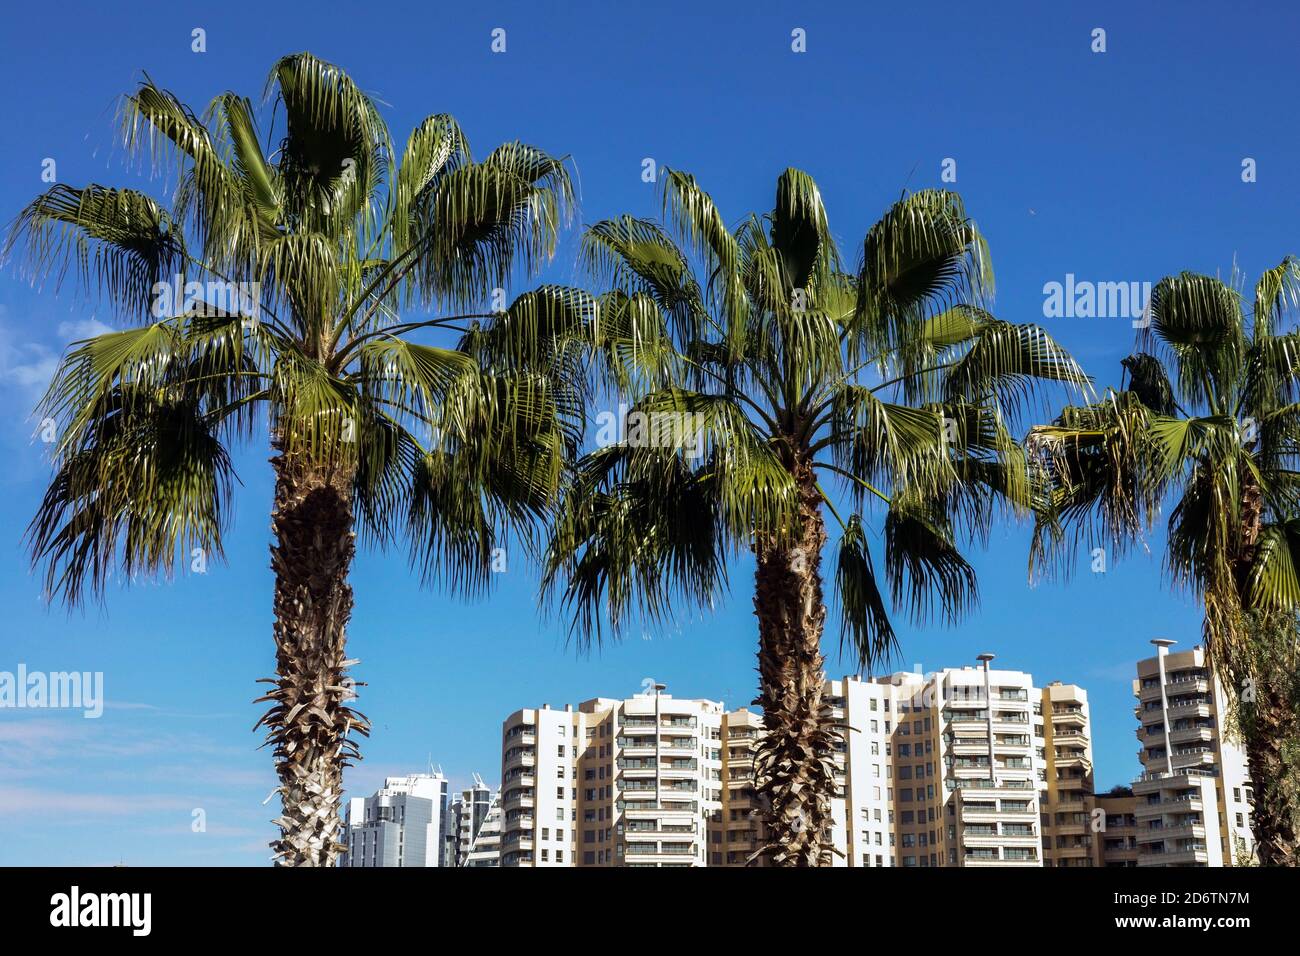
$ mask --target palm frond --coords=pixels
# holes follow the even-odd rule
[[[928,319],[959,304],[982,307],[993,291],[993,275],[986,240],[968,217],[961,199],[956,193],[925,189],[901,198],[866,234],[859,277],[859,301],[851,338],[856,351],[879,351],[900,346]]]
[[[84,289],[93,289],[121,314],[137,322],[150,313],[157,284],[169,285],[186,271],[188,257],[183,235],[167,210],[140,192],[94,185],[79,189],[61,184],[54,186],[24,209],[13,223],[6,242],[4,258],[8,259],[19,246],[25,247],[27,269],[36,282],[52,276],[57,289],[70,269],[74,269]]]
[[[887,664],[898,643],[877,580],[866,535],[859,514],[850,517],[840,540],[836,564],[836,594],[841,610],[841,655],[846,646],[852,648],[860,671],[867,671]]]
[[[954,624],[978,602],[978,588],[974,569],[959,552],[948,530],[937,516],[911,504],[904,495],[895,499],[887,514],[885,522],[885,571],[894,603],[906,608],[914,621],[923,625],[935,619]]]
[[[57,470],[27,531],[34,565],[43,566],[46,593],[72,606],[80,603],[87,592],[101,597],[115,569],[120,568],[127,583],[138,575],[173,574],[177,559],[191,559],[198,548],[204,562],[221,558],[225,513],[230,500],[233,474],[226,450],[211,432],[198,405],[184,397],[160,400],[154,391],[141,395],[130,385],[116,389],[97,404],[95,417],[80,430],[76,441],[61,450]]]

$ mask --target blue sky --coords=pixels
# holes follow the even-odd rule
[[[865,230],[904,188],[938,186],[942,160],[957,160],[957,186],[991,243],[1002,318],[1044,322],[1102,384],[1114,383],[1134,336],[1128,319],[1043,319],[1043,284],[1072,274],[1093,281],[1155,281],[1174,270],[1229,271],[1235,260],[1249,277],[1299,249],[1295,176],[1300,136],[1283,103],[1296,83],[1293,51],[1297,14],[1283,5],[1179,4],[1155,11],[1102,2],[1075,6],[936,4],[418,4],[365,19],[354,4],[313,3],[303,11],[233,1],[220,4],[131,4],[129,16],[105,4],[7,5],[0,21],[0,82],[17,93],[0,129],[0,218],[7,221],[41,189],[42,160],[53,157],[61,183],[129,183],[113,141],[113,101],[145,72],[198,108],[227,88],[256,98],[276,57],[303,48],[341,65],[382,101],[396,138],[434,111],[455,114],[478,154],[515,137],[572,157],[581,190],[581,222],[623,212],[654,215],[657,197],[640,176],[644,157],[695,173],[730,218],[771,207],[774,178],[788,165],[807,169],[820,183],[841,248],[854,258]],[[49,473],[27,413],[65,342],[112,319],[72,293],[38,295],[7,269],[0,281],[0,598],[5,610],[0,669],[104,671],[108,706],[98,721],[63,711],[0,711],[0,863],[256,864],[266,860],[274,773],[251,728],[259,713],[257,679],[273,672],[267,543],[270,478],[264,447],[239,454],[240,492],[227,566],[110,592],[105,607],[72,614],[43,607],[20,541]],[[347,785],[368,790],[385,774],[419,770],[431,759],[458,782],[498,776],[500,720],[519,707],[636,693],[647,675],[668,682],[671,693],[747,704],[755,687],[749,562],[733,567],[733,594],[717,612],[580,657],[565,644],[563,623],[536,614],[532,570],[515,562],[491,597],[471,605],[420,589],[398,555],[361,554],[353,578],[357,602],[349,638],[373,735]],[[977,558],[982,607],[958,629],[902,629],[904,666],[958,666],[991,649],[1001,665],[1082,684],[1091,694],[1098,787],[1129,781],[1137,769],[1129,679],[1151,636],[1197,641],[1198,608],[1161,578],[1162,536],[1099,576],[1084,571],[1070,584],[1026,585],[1027,531],[1002,528]],[[547,277],[571,280],[573,242],[568,241]],[[507,53],[490,53],[490,30],[507,29]],[[826,635],[831,672],[841,674],[836,633]],[[793,28],[807,30],[807,53],[790,51]],[[1091,30],[1106,29],[1107,52],[1091,53]],[[207,53],[190,52],[193,28],[206,30]],[[1257,161],[1258,182],[1242,183],[1243,158]],[[205,810],[207,832],[191,832],[194,809]]]

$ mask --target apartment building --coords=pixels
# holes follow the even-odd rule
[[[348,867],[433,867],[444,865],[444,836],[448,825],[447,810],[448,782],[440,772],[386,778],[383,786],[370,797],[349,798],[342,841],[346,847],[338,865]]]
[[[1132,783],[1136,804],[1137,866],[1229,866],[1254,852],[1249,819],[1253,797],[1245,752],[1230,736],[1227,693],[1206,665],[1204,650],[1198,646],[1186,651],[1170,652],[1173,641],[1156,638],[1157,655],[1138,662],[1133,688],[1137,703],[1139,758],[1145,771]]]
[[[1096,814],[1090,711],[1086,691],[1078,686],[1057,681],[1043,688],[1039,705],[1035,707],[1035,736],[1042,738],[1042,775],[1040,783],[1041,826],[1043,837],[1044,865],[1050,867],[1089,867],[1098,865],[1098,832],[1104,824],[1104,813]]]
[[[486,814],[473,839],[464,860],[459,865],[472,868],[500,866],[502,825],[502,814],[499,790],[491,801]]]
[[[721,821],[723,706],[718,701],[673,699],[661,684],[627,699],[597,698],[558,710],[547,707],[517,711],[503,722],[501,865],[506,866],[704,866],[709,864],[709,830]]]
[[[827,681],[825,695],[835,719],[850,728],[836,751],[836,795],[832,805],[834,866],[1094,866],[1091,727],[1086,692],[1078,686],[1058,683],[1039,689],[1025,672],[991,669],[991,655],[983,655],[980,667],[950,668],[927,675],[903,672],[866,681],[853,676]],[[723,815],[725,826],[722,866],[743,866],[760,838],[752,787],[752,752],[762,732],[760,718],[743,711],[725,715]]]
[[[928,836],[929,859],[917,858],[917,865],[1042,867],[1043,861],[1042,807],[1047,789],[1042,694],[1028,673],[991,668],[992,654],[980,655],[981,666],[944,669],[924,680],[918,675],[909,675],[913,696],[911,705],[934,720],[927,744],[933,743],[937,780],[932,798],[927,795],[927,820],[923,828],[918,820],[913,833],[919,846],[922,835]],[[906,819],[899,820],[901,864],[911,866]]]
[[[492,807],[496,802],[496,796],[476,773],[473,786],[453,795],[448,808],[448,825],[444,843],[444,861],[447,866],[464,866],[468,864],[468,860],[476,838]]]
[[[723,714],[721,742],[721,806],[717,821],[710,831],[710,866],[744,866],[759,847],[758,817],[760,809],[754,790],[754,750],[763,731],[761,715],[742,709]]]
[[[1097,794],[1094,803],[1093,829],[1095,838],[1093,865],[1101,867],[1136,867],[1138,853],[1136,812],[1138,800],[1130,788],[1120,787],[1106,794]]]

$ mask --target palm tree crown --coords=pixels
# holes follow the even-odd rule
[[[815,863],[822,859],[834,731],[822,710],[820,640],[825,614],[818,566],[824,544],[823,505],[842,526],[835,558],[835,585],[842,618],[841,641],[866,668],[885,658],[896,637],[884,591],[916,620],[955,619],[976,600],[975,572],[959,550],[964,541],[983,538],[1001,507],[1023,512],[1032,503],[1024,453],[1012,436],[1013,418],[1040,382],[1084,384],[1075,362],[1039,327],[1002,322],[987,311],[993,276],[984,240],[955,193],[926,190],[902,197],[866,234],[856,275],[843,267],[818,187],[807,173],[792,169],[779,176],[773,210],[729,228],[709,195],[687,173],[668,171],[663,191],[668,225],[627,216],[597,223],[584,234],[584,261],[608,290],[600,299],[601,316],[634,317],[633,372],[625,380],[641,419],[665,416],[679,426],[625,434],[583,458],[564,500],[546,563],[546,580],[570,611],[580,639],[600,639],[603,617],[616,629],[632,614],[657,622],[674,616],[678,599],[709,607],[725,588],[728,558],[746,548],[757,556],[755,603],[760,633],[760,696],[767,732],[758,770],[773,842],[765,851],[778,863]],[[873,513],[884,513],[879,564],[873,556],[867,530]]]
[[[1256,798],[1252,821],[1262,862],[1294,862],[1299,800],[1282,751],[1298,740],[1295,613],[1300,606],[1300,472],[1300,335],[1291,324],[1300,298],[1300,264],[1289,257],[1259,278],[1248,318],[1238,288],[1215,277],[1190,273],[1166,277],[1152,290],[1148,325],[1139,333],[1138,351],[1123,362],[1125,382],[1091,405],[1064,408],[1055,424],[1033,428],[1028,441],[1049,488],[1049,506],[1038,515],[1030,572],[1069,571],[1081,544],[1110,546],[1117,554],[1141,540],[1170,500],[1166,569],[1174,582],[1188,587],[1204,602],[1204,643],[1214,671],[1234,693],[1250,686],[1241,709]]]
[[[280,768],[285,811],[275,852],[283,863],[331,863],[342,768],[366,722],[346,705],[344,630],[352,604],[347,578],[355,521],[377,546],[404,539],[423,576],[469,592],[488,584],[494,548],[543,513],[581,436],[573,390],[535,367],[515,367],[489,348],[495,327],[568,300],[569,292],[545,287],[486,307],[519,274],[531,274],[551,255],[574,196],[562,161],[521,143],[507,143],[475,162],[460,127],[445,113],[427,117],[397,152],[374,102],[340,69],[303,52],[279,60],[267,80],[280,139],[262,131],[249,100],[227,92],[213,100],[202,118],[149,80],[123,100],[125,145],[179,177],[171,208],[132,188],[54,186],[19,214],[6,251],[23,249],[32,275],[62,279],[68,271],[101,294],[131,328],[73,344],[39,411],[60,424],[55,475],[30,529],[31,548],[51,594],[73,604],[103,591],[112,574],[170,573],[178,551],[220,555],[234,480],[230,449],[268,421],[277,479],[274,513],[278,674],[265,720]],[[461,337],[442,346],[417,340],[424,332]]]

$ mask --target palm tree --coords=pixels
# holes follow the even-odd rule
[[[277,61],[266,86],[284,123],[277,143],[262,135],[250,100],[228,93],[215,98],[202,118],[148,79],[122,101],[123,134],[128,149],[179,175],[172,209],[131,188],[53,186],[15,220],[5,254],[21,248],[33,277],[73,275],[112,305],[131,328],[73,343],[38,412],[61,425],[53,478],[29,530],[30,549],[51,597],[75,605],[102,593],[117,569],[125,576],[171,574],[178,552],[221,556],[232,487],[231,446],[260,435],[258,409],[266,410],[275,480],[272,514],[276,669],[263,723],[273,748],[283,809],[272,848],[280,865],[331,865],[337,858],[342,775],[369,725],[353,708],[344,633],[354,604],[348,577],[359,525],[364,541],[383,548],[403,538],[423,579],[469,593],[487,586],[497,548],[543,513],[580,438],[570,389],[535,368],[512,368],[484,348],[499,326],[581,302],[568,290],[544,287],[520,296],[499,316],[479,306],[519,272],[531,273],[550,257],[573,196],[563,161],[522,143],[504,144],[476,163],[454,118],[432,114],[413,131],[399,157],[373,100],[337,67],[302,52]],[[416,341],[425,333],[455,338],[443,346]]]
[[[1121,553],[1152,527],[1166,499],[1172,499],[1165,566],[1173,584],[1190,587],[1204,605],[1203,640],[1212,669],[1235,698],[1253,785],[1252,829],[1262,865],[1296,865],[1300,801],[1296,788],[1300,722],[1295,611],[1300,607],[1300,472],[1300,333],[1288,327],[1300,298],[1300,263],[1289,257],[1259,278],[1249,320],[1244,313],[1240,291],[1215,277],[1186,273],[1164,278],[1152,291],[1148,326],[1139,333],[1137,353],[1124,360],[1121,390],[1109,390],[1096,404],[1065,408],[1054,425],[1032,428],[1028,443],[1051,489],[1050,507],[1038,517],[1030,574],[1055,569],[1068,572],[1080,544],[1104,544]]]
[[[631,371],[620,381],[635,402],[614,439],[583,457],[562,504],[544,570],[544,587],[570,611],[579,641],[601,640],[604,617],[616,633],[631,614],[653,623],[673,617],[679,600],[708,608],[726,586],[728,559],[747,549],[756,556],[753,604],[758,621],[759,697],[766,731],[756,758],[756,786],[768,836],[752,859],[785,866],[821,865],[828,860],[834,749],[840,734],[822,697],[824,507],[841,526],[833,564],[842,622],[841,651],[848,646],[864,669],[885,658],[896,640],[880,572],[893,598],[915,621],[954,620],[977,601],[976,575],[958,547],[986,535],[997,513],[1025,511],[1031,501],[1026,460],[1008,421],[1041,381],[1084,383],[1071,358],[1040,328],[999,321],[985,309],[993,281],[985,241],[953,192],[923,191],[903,197],[867,232],[857,275],[843,271],[819,190],[810,176],[792,168],[778,177],[774,209],[728,228],[710,196],[686,173],[667,171],[663,205],[671,226],[626,216],[598,223],[585,232],[583,261],[609,291],[601,296],[601,316],[637,330],[625,352]],[[869,549],[870,510],[884,513],[879,565]],[[852,509],[843,519],[825,487],[838,481]]]

